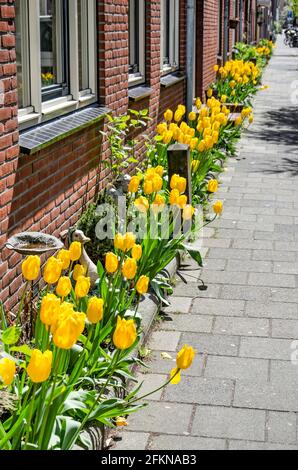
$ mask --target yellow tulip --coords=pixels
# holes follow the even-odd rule
[[[145,195],[151,195],[154,191],[153,186],[153,182],[150,180],[145,180],[143,188]]]
[[[164,122],[157,125],[157,132],[159,135],[163,135],[167,130],[167,124]]]
[[[103,299],[96,297],[91,297],[88,302],[87,313],[87,317],[89,321],[93,324],[96,324],[102,320],[103,316],[103,311],[104,303]]]
[[[75,312],[72,304],[65,302],[61,304],[59,316],[57,322],[52,326],[51,331],[53,335],[53,341],[56,346],[62,349],[71,349],[77,341],[79,337],[82,333],[84,331],[86,316],[83,312]]]
[[[137,263],[135,259],[133,258],[127,258],[124,262],[122,268],[122,273],[125,279],[130,280],[134,279],[135,276],[137,271]]]
[[[219,69],[219,66],[218,65],[214,65],[214,69],[213,67],[214,71],[215,72],[217,73]]]
[[[61,277],[60,276],[58,283],[56,287],[56,292],[58,296],[63,297],[63,298],[68,296],[70,294],[72,287],[69,277],[65,276]]]
[[[47,295],[43,297],[41,304],[40,313],[40,318],[43,324],[45,325],[50,326],[56,323],[60,311],[60,307],[61,303],[60,299],[53,294],[47,294]]]
[[[178,384],[181,380],[181,373],[179,369],[177,368],[175,368],[171,370],[170,375],[171,380],[171,384]]]
[[[106,254],[105,261],[105,268],[108,273],[113,274],[117,271],[119,263],[118,258],[114,253],[110,252]]]
[[[212,87],[211,89],[210,87],[207,91],[207,97],[210,98],[212,97],[213,93]]]
[[[118,233],[115,235],[114,242],[114,248],[119,250],[122,251],[124,250],[124,238],[122,234]]]
[[[254,117],[252,113],[249,117],[249,122],[250,124],[253,123],[254,119]]]
[[[235,126],[240,126],[242,123],[242,119],[240,116],[236,118],[235,121]]]
[[[178,370],[179,369],[188,369],[192,364],[193,360],[195,356],[195,352],[191,345],[190,346],[184,345],[181,350],[177,353],[176,362]]]
[[[197,117],[196,113],[194,112],[190,112],[188,118],[189,116],[189,121],[195,121]]]
[[[194,172],[196,172],[197,171],[199,167],[200,161],[196,159],[194,159],[191,164],[191,167]]]
[[[81,298],[86,297],[90,289],[91,283],[90,281],[90,277],[80,276],[79,276],[76,283],[75,288],[75,293],[77,298]]]
[[[136,286],[136,288],[137,292],[141,295],[145,295],[143,294],[147,293],[149,284],[149,278],[146,276],[142,275],[138,280]]]
[[[177,122],[180,122],[182,120],[184,113],[182,113],[182,111],[178,109],[175,112],[174,116],[174,120]]]
[[[165,113],[164,114],[164,119],[167,121],[172,121],[173,117],[173,111],[171,109],[167,109]]]
[[[62,269],[65,270],[69,268],[70,262],[70,254],[69,250],[62,249],[58,254],[56,258],[63,262],[62,266]]]
[[[213,211],[214,209],[215,214],[219,215],[221,214],[223,209],[223,205],[221,201],[217,201],[213,206]]]
[[[206,149],[205,141],[203,140],[199,142],[198,149],[200,152],[204,152]]]
[[[136,240],[136,236],[131,232],[127,232],[123,237],[123,251],[126,252],[130,251],[133,247],[135,244]]]
[[[132,250],[131,254],[133,258],[137,261],[139,261],[141,259],[142,255],[142,246],[137,244],[135,244],[132,249]]]
[[[176,204],[178,199],[180,195],[179,191],[177,189],[173,189],[170,193],[169,199],[169,203],[172,205]]]
[[[163,143],[165,144],[169,144],[171,141],[173,137],[173,132],[171,131],[166,131],[163,135]]]
[[[62,261],[57,259],[58,258],[50,257],[47,261],[45,266],[44,269],[43,275],[44,281],[48,284],[55,284],[58,280],[61,275],[63,265]]]
[[[130,348],[134,343],[137,337],[137,333],[135,324],[132,319],[127,320],[121,319],[118,315],[116,327],[113,336],[113,343],[117,349],[124,350]]]
[[[149,202],[147,198],[143,196],[141,196],[134,201],[134,205],[135,205],[139,212],[145,213],[148,211],[149,207]]]
[[[177,189],[180,193],[184,193],[185,192],[187,183],[186,178],[180,177],[179,175],[175,174],[171,177],[170,186],[170,188],[173,189]]]
[[[185,205],[186,207],[187,201],[187,197],[186,195],[182,195],[180,196],[179,196],[176,203],[180,208],[180,209],[184,209]]]
[[[197,98],[195,102],[196,108],[199,109],[202,105],[201,99],[199,98]]]
[[[116,426],[119,427],[128,426],[128,422],[127,422],[126,418],[122,417],[117,417],[115,421]]]
[[[128,187],[128,191],[131,193],[136,193],[138,190],[140,183],[140,178],[137,176],[133,176],[130,181]]]
[[[195,209],[190,205],[185,205],[185,208],[184,206],[182,216],[184,220],[191,220],[192,216],[194,215]]]
[[[33,383],[41,383],[46,381],[49,377],[51,372],[52,362],[52,352],[48,350],[43,353],[37,349],[33,349],[29,363],[27,367],[27,371],[28,375]]]
[[[158,166],[154,168],[156,174],[157,174],[161,177],[162,177],[164,172],[164,168],[160,165],[158,165]]]
[[[197,138],[192,138],[190,144],[190,149],[192,150],[196,149],[197,145],[198,145],[199,139]]]
[[[70,256],[71,261],[78,261],[81,256],[82,251],[82,247],[80,242],[74,241],[76,242],[72,242],[69,248]]]
[[[40,260],[39,256],[31,256],[33,255],[29,256],[23,261],[22,266],[22,271],[24,278],[28,281],[33,281],[37,279],[39,275],[40,269]]]
[[[226,95],[222,95],[221,98],[221,103],[226,103],[227,99],[227,96]]]
[[[84,266],[79,264],[76,264],[73,270],[73,272],[72,276],[75,281],[77,281],[79,276],[84,276],[86,274],[87,270],[88,269]]]
[[[162,188],[163,184],[163,182],[162,178],[158,175],[156,174],[152,180],[153,187],[153,191],[155,192],[159,192]]]
[[[207,188],[208,192],[213,193],[217,191],[218,189],[218,184],[217,180],[213,179],[209,180]]]
[[[16,370],[16,366],[15,362],[11,359],[5,357],[0,360],[0,381],[6,386],[10,386],[13,381]]]

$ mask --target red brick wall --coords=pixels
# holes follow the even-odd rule
[[[109,171],[103,169],[102,162],[108,155],[108,146],[106,141],[101,141],[99,131],[105,124],[95,125],[84,131],[62,140],[31,156],[19,154],[17,123],[17,89],[15,56],[14,13],[14,0],[0,0],[0,74],[5,86],[4,104],[0,104],[0,154],[1,162],[0,185],[0,218],[1,222],[0,243],[0,298],[5,301],[8,309],[14,308],[21,291],[22,281],[20,264],[21,256],[13,253],[4,247],[7,238],[14,233],[26,230],[36,230],[58,236],[60,232],[76,223],[88,202],[92,201],[97,191],[105,186],[109,176]],[[165,109],[169,107],[175,108],[178,104],[184,102],[185,92],[185,82],[181,82],[174,86],[166,89],[161,89],[160,82],[160,0],[146,0],[146,16],[147,20],[146,39],[146,84],[154,90],[150,97],[133,105],[128,99],[128,0],[98,0],[98,20],[99,102],[118,113],[125,113],[129,107],[148,108],[152,119],[145,133],[154,136],[155,128]],[[180,68],[184,71],[186,43],[185,0],[181,0]],[[139,158],[143,157],[145,148],[141,135],[138,150]]]

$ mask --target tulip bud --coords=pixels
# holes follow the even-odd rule
[[[51,372],[52,360],[52,352],[48,350],[43,353],[37,349],[33,349],[29,363],[27,367],[27,372],[30,378],[33,383],[41,383],[46,381],[49,377]]]
[[[218,189],[218,184],[217,180],[213,179],[211,180],[209,180],[207,188],[208,192],[213,193],[217,191]]]
[[[217,201],[213,206],[213,211],[214,209],[215,214],[219,215],[221,214],[223,209],[223,205],[221,201]]]
[[[138,190],[140,182],[140,178],[137,176],[133,176],[130,181],[128,187],[128,191],[131,193],[136,193]]]
[[[59,260],[62,261],[62,269],[65,270],[69,268],[70,262],[70,254],[69,250],[61,249],[57,256],[58,261]]]
[[[105,268],[108,273],[112,274],[116,272],[118,268],[119,263],[118,258],[114,253],[110,252],[106,254],[105,261]]]
[[[117,349],[124,350],[130,348],[134,343],[137,337],[136,327],[134,322],[131,318],[130,320],[121,319],[118,315],[116,327],[113,336],[113,343]]]
[[[39,275],[40,269],[40,258],[37,256],[31,256],[33,255],[29,256],[23,261],[22,266],[22,271],[24,278],[28,281],[32,281],[36,280]]]
[[[13,381],[16,370],[16,366],[15,362],[11,359],[5,357],[0,360],[0,381],[6,386],[10,386]]]
[[[139,198],[134,201],[134,205],[135,205],[139,212],[144,213],[145,213],[148,211],[149,207],[149,203],[148,199],[142,196],[139,197]]]
[[[51,327],[51,331],[53,335],[53,341],[56,346],[62,349],[71,349],[77,341],[79,337],[82,333],[84,329],[85,325],[86,315],[81,312],[75,312],[74,307],[71,303],[67,302],[63,302],[61,305],[59,314],[57,322]]]
[[[47,261],[47,262],[44,268],[43,277],[45,282],[49,284],[55,284],[58,280],[61,275],[62,269],[63,264],[61,260],[56,259],[58,258],[50,257]]]
[[[115,235],[114,242],[114,248],[119,250],[122,251],[124,250],[124,238],[122,234],[119,233]]]
[[[158,165],[158,166],[153,169],[155,169],[155,173],[159,175],[161,177],[163,176],[164,168],[160,165]]]
[[[76,242],[72,242],[69,248],[70,256],[71,261],[78,261],[81,256],[82,251],[82,247],[80,242],[74,241]]]
[[[87,313],[87,317],[90,322],[94,324],[95,324],[102,320],[103,316],[103,310],[104,304],[103,299],[95,297],[91,297],[88,302]]]
[[[41,304],[40,313],[40,318],[43,324],[47,325],[48,326],[55,324],[58,318],[59,313],[61,304],[60,299],[53,294],[47,294],[47,295],[43,297]]]
[[[85,276],[87,269],[85,266],[78,264],[76,264],[73,270],[72,276],[75,281],[77,281],[80,276]]]
[[[166,121],[172,121],[173,117],[173,113],[172,110],[169,109],[168,108],[164,114],[164,117]]]
[[[132,254],[131,252],[132,258],[133,258],[137,261],[139,261],[141,259],[142,255],[142,246],[137,244],[135,244],[132,249]]]
[[[77,298],[81,298],[86,297],[90,289],[90,285],[91,285],[90,281],[90,277],[80,276],[79,276],[76,283],[75,289],[75,293]]]
[[[142,275],[137,282],[136,287],[137,292],[141,295],[144,295],[146,292],[147,294],[149,283],[149,278],[146,276]]]
[[[56,287],[56,291],[57,295],[63,298],[68,296],[70,294],[72,287],[70,279],[66,276],[63,276],[62,278],[61,276]]]
[[[123,276],[128,280],[130,280],[134,279],[135,276],[137,271],[137,264],[135,259],[133,258],[127,258],[123,264],[122,271]]]

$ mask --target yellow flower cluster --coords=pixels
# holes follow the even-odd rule
[[[230,60],[222,67],[218,68],[218,73],[222,79],[230,79],[230,86],[233,90],[237,84],[246,84],[251,83],[256,84],[258,78],[260,74],[260,70],[253,62],[240,60]]]
[[[271,49],[269,47],[265,46],[261,47],[257,47],[256,50],[257,53],[263,56],[269,56],[271,53]]]

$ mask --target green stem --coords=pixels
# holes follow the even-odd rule
[[[33,412],[34,405],[35,399],[35,394],[37,386],[37,385],[38,384],[34,383],[32,391],[32,398],[29,409],[29,416],[28,421],[26,427],[27,428],[26,432],[25,443],[24,449],[26,450],[30,434],[30,430]]]
[[[182,369],[177,369],[176,373],[171,377],[162,385],[156,389],[137,398],[129,402],[129,406],[134,403],[138,401],[142,400],[147,397],[161,390],[169,384],[171,383],[171,382],[174,378],[180,371]]]
[[[25,285],[25,287],[20,301],[20,305],[19,307],[16,322],[17,326],[18,325],[20,321],[20,318],[23,307],[24,302],[27,291],[28,285],[29,285],[29,281],[27,281]]]

